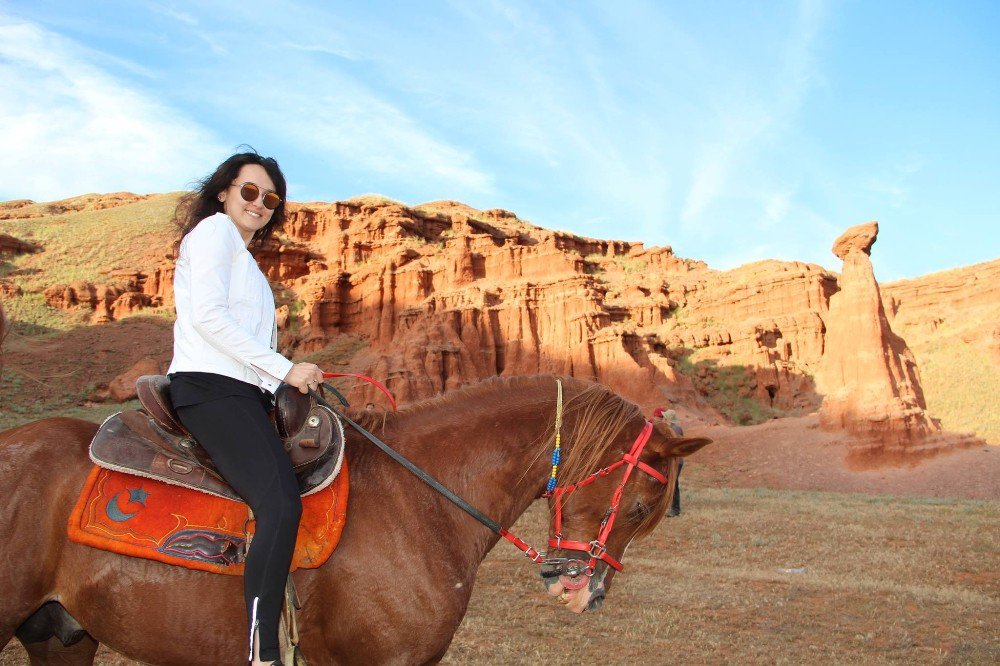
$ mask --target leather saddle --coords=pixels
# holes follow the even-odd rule
[[[177,417],[170,400],[168,376],[148,375],[139,378],[136,383],[138,396],[143,409],[122,411],[106,419],[90,444],[90,459],[99,466],[183,486],[229,499],[242,501],[238,494],[225,482],[208,455],[184,427]],[[275,396],[275,426],[289,456],[303,496],[320,491],[331,483],[341,468],[345,440],[343,426],[335,413],[290,386],[282,385]]]

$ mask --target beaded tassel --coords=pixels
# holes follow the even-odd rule
[[[561,460],[561,435],[562,413],[563,397],[561,380],[557,380],[557,403],[555,429],[555,445],[551,459],[552,467],[550,477],[547,483],[546,494],[551,494],[556,487],[557,483],[556,477],[557,477],[558,466]]]

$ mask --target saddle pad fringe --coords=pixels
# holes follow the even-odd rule
[[[68,536],[74,542],[113,552],[203,571],[242,576],[246,545],[248,509],[246,504],[163,482],[95,466],[90,472],[68,522]],[[291,570],[318,567],[326,561],[335,549],[345,524],[349,484],[346,459],[338,476],[323,490],[302,498],[303,508]]]

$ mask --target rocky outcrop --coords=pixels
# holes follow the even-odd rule
[[[811,379],[823,354],[826,316],[830,295],[836,291],[836,278],[818,265],[795,262],[762,261],[725,272],[702,271],[671,282],[668,289],[670,301],[679,308],[660,331],[660,337],[671,346],[695,350],[693,357],[710,364],[746,367],[755,377],[748,385],[759,402],[785,410],[808,410],[818,407],[819,401]]]
[[[900,327],[918,336],[931,337],[945,329],[960,330],[962,342],[983,348],[995,363],[1000,364],[1000,259],[975,265],[884,285],[882,291],[888,316],[894,327]]]
[[[941,431],[940,426],[928,415],[915,360],[904,340],[891,330],[868,254],[877,237],[878,226],[875,221],[848,229],[834,244],[833,252],[845,262],[839,282],[840,291],[831,297],[824,352],[817,377],[818,388],[825,394],[819,416],[822,426],[829,429],[844,429],[884,448],[921,447]]]
[[[983,309],[994,309],[1000,302],[1000,259],[929,275],[918,278],[898,281],[881,286],[887,313],[893,321],[898,320],[908,323],[918,322],[940,314],[967,312]]]
[[[87,399],[92,402],[110,402],[121,403],[137,398],[135,383],[140,376],[147,375],[157,375],[163,373],[163,367],[160,362],[150,356],[146,356],[141,358],[133,365],[106,384],[99,384]]]
[[[172,268],[156,268],[150,275],[140,271],[126,270],[107,271],[113,282],[102,284],[96,284],[86,281],[54,285],[45,289],[43,293],[47,305],[54,308],[68,310],[83,308],[93,310],[90,321],[95,324],[119,320],[147,307],[172,304]],[[165,302],[164,291],[171,296],[169,301]]]
[[[368,372],[385,380],[402,402],[435,395],[490,376],[547,372],[597,378],[651,408],[668,397],[695,394],[686,378],[677,374],[651,330],[669,316],[670,303],[664,292],[663,276],[706,269],[703,263],[680,259],[668,248],[644,248],[641,244],[591,239],[535,227],[502,210],[478,211],[454,202],[437,202],[414,208],[382,200],[362,199],[326,205],[292,206],[284,229],[291,252],[261,254],[261,264],[270,275],[284,275],[283,283],[301,305],[296,315],[283,308],[283,345],[306,351],[319,351],[344,333],[367,341]],[[618,290],[615,277],[627,274],[637,283]],[[634,267],[656,265],[656,275],[633,275]],[[694,405],[712,419],[717,418],[699,397]],[[377,395],[363,390],[360,400],[377,400]]]

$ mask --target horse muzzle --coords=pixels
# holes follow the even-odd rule
[[[606,594],[604,580],[608,570],[606,566],[598,565],[599,572],[590,569],[585,561],[560,558],[554,558],[543,563],[541,575],[549,595],[555,597],[570,610],[576,613],[599,610],[603,604]]]

